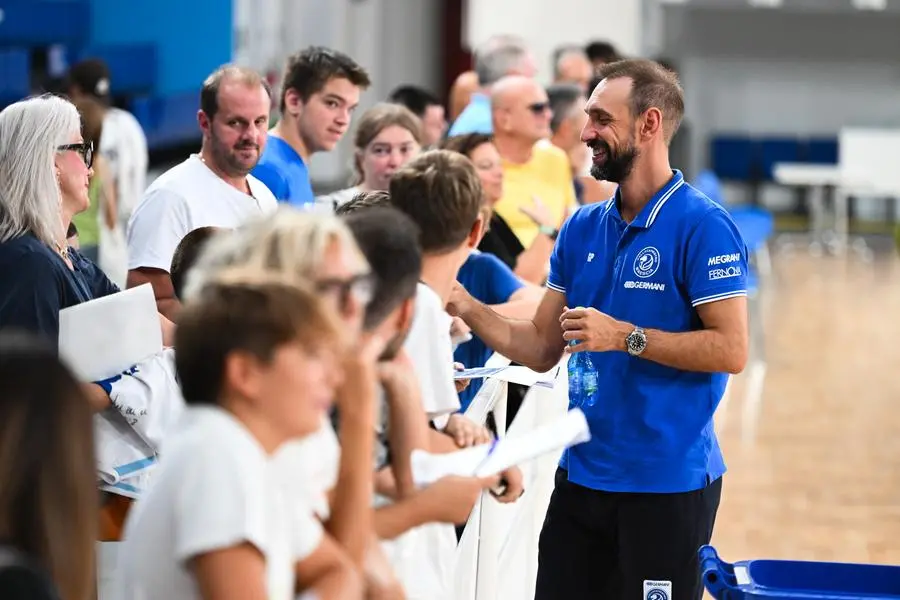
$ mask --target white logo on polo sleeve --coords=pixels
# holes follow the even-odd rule
[[[662,581],[644,580],[643,585],[644,594],[643,595],[644,600],[673,600],[672,595],[672,585],[671,581]]]
[[[637,254],[634,263],[633,268],[635,275],[641,278],[647,278],[655,274],[659,267],[660,263],[660,252],[654,247],[646,247]]]

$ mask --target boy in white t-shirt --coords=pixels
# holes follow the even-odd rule
[[[336,315],[311,292],[263,274],[233,271],[206,285],[185,307],[176,335],[176,368],[188,408],[177,430],[167,439],[153,486],[135,505],[128,517],[116,575],[119,598],[195,600],[232,597],[289,600],[305,590],[322,597],[358,597],[362,592],[359,578],[340,549],[309,512],[299,511],[288,505],[280,475],[270,457],[286,442],[316,431],[333,399],[336,384],[341,375],[335,350],[345,343]],[[304,562],[318,575],[301,590],[294,576]]]
[[[478,441],[484,437],[483,428],[458,413],[460,406],[454,379],[454,366],[450,333],[451,319],[444,309],[460,268],[481,237],[484,225],[482,209],[484,194],[475,166],[463,155],[444,150],[423,153],[395,173],[390,184],[390,202],[417,225],[423,255],[421,278],[416,294],[416,312],[404,349],[411,359],[422,389],[422,403],[431,421],[448,436],[433,431],[429,440],[432,451],[449,451],[456,448],[454,438]],[[403,571],[399,572],[411,600],[449,598],[455,569],[456,534],[450,525],[430,525],[413,532],[422,548],[415,565],[409,565],[406,553],[403,559]],[[523,492],[521,471],[514,468],[502,473],[506,489],[497,495],[501,502],[514,502]]]
[[[149,187],[131,217],[127,232],[129,260],[127,284],[129,288],[148,282],[153,286],[159,312],[174,321],[180,306],[172,288],[169,269],[175,249],[183,237],[196,228],[208,226],[232,229],[275,210],[277,203],[269,189],[249,173],[256,165],[265,146],[271,101],[269,87],[254,70],[226,65],[210,75],[202,86],[198,118],[203,137],[201,151],[158,177]]]

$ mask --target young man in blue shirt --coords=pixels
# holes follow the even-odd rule
[[[486,343],[513,360],[543,372],[556,365],[564,353],[589,352],[600,382],[594,404],[584,406],[593,439],[564,452],[540,540],[536,599],[583,598],[699,599],[702,595],[697,550],[710,540],[720,497],[724,464],[713,427],[713,414],[723,394],[728,374],[742,371],[748,354],[746,289],[747,249],[728,213],[685,182],[669,165],[668,146],[684,114],[683,94],[675,75],[650,60],[626,60],[607,65],[585,108],[589,118],[581,138],[593,151],[592,176],[620,184],[612,201],[582,207],[563,225],[554,251],[545,295],[534,319],[514,321],[501,318],[457,288],[447,308],[461,316]]]
[[[311,47],[289,57],[283,79],[280,106],[281,118],[271,131],[264,151],[252,174],[265,183],[278,201],[300,206],[315,202],[308,170],[308,163],[312,154],[333,149],[349,128],[352,114],[359,103],[360,95],[370,84],[369,74],[348,55],[322,47]]]

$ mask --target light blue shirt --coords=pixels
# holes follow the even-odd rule
[[[476,93],[471,96],[470,102],[454,122],[451,127],[448,134],[449,137],[474,133],[479,133],[489,135],[493,133],[491,103],[490,99],[486,94]]]
[[[309,176],[308,168],[300,155],[285,141],[280,138],[270,135],[261,158],[251,174],[265,184],[280,203],[286,203],[296,206],[313,204],[315,200]]]

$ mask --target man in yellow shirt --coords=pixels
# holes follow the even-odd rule
[[[521,76],[510,76],[502,79],[493,86],[491,96],[494,142],[503,160],[504,190],[502,197],[494,209],[506,222],[527,249],[539,234],[554,239],[560,226],[568,214],[577,205],[569,160],[566,153],[549,142],[552,113],[546,92],[534,79]]]

